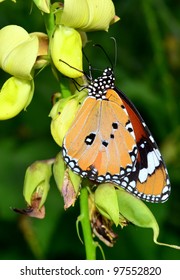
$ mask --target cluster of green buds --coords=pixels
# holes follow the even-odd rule
[[[117,235],[112,231],[112,225],[119,226],[122,228],[127,225],[132,224],[139,227],[145,228],[149,228],[153,230],[153,240],[157,245],[161,245],[169,247],[176,249],[180,249],[179,246],[163,243],[162,243],[157,240],[159,236],[159,227],[157,222],[154,216],[148,207],[142,201],[126,191],[121,188],[116,186],[112,184],[107,183],[105,184],[100,184],[96,189],[94,193],[89,196],[89,200],[90,218],[93,231],[96,236],[108,246],[112,247],[117,239]]]
[[[83,91],[76,91],[75,94],[68,97],[61,99],[60,97],[59,99],[54,105],[51,110],[49,115],[52,119],[51,124],[51,133],[56,143],[57,143],[61,148],[64,137],[72,123],[78,110],[87,94],[86,90],[81,90]]]

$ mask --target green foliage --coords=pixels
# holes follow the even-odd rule
[[[128,0],[124,1],[114,0],[117,14],[121,19],[118,23],[110,27],[109,32],[101,31],[88,33],[88,38],[93,41],[86,46],[85,51],[93,67],[97,69],[103,69],[110,63],[100,50],[97,57],[97,51],[91,44],[96,43],[101,44],[114,64],[115,52],[113,42],[110,37],[115,37],[117,44],[118,51],[115,69],[117,86],[126,93],[140,111],[159,145],[167,165],[172,185],[172,193],[169,200],[164,204],[152,205],[148,204],[159,224],[160,230],[160,240],[166,243],[180,244],[180,202],[180,192],[179,188],[180,182],[180,164],[179,160],[180,154],[180,100],[179,96],[180,84],[179,74],[180,70],[180,24],[178,20],[180,13],[180,7],[178,1],[158,0],[136,1]],[[75,222],[79,213],[78,200],[73,208],[64,211],[63,201],[52,179],[51,186],[46,204],[46,216],[44,220],[38,220],[17,215],[9,208],[13,207],[24,208],[24,201],[22,193],[24,173],[27,167],[36,160],[42,160],[50,158],[58,153],[59,148],[53,140],[50,131],[50,119],[48,115],[51,109],[51,97],[54,92],[58,91],[57,84],[50,74],[51,69],[47,68],[36,77],[36,85],[34,98],[26,112],[22,112],[13,119],[0,122],[0,222],[1,229],[0,234],[0,259],[85,259],[84,248],[77,236]],[[119,227],[115,230],[119,236],[117,243],[113,248],[103,248],[107,259],[179,259],[180,252],[166,247],[157,246],[153,243],[151,230],[129,226],[121,231]],[[39,12],[35,6],[31,6],[32,2],[19,0],[16,5],[10,1],[6,1],[0,4],[0,28],[12,23],[20,25],[30,33],[38,30],[44,31],[44,24]],[[6,81],[7,74],[0,71],[0,86]],[[98,252],[98,257],[101,258],[101,252]]]

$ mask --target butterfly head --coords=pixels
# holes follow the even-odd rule
[[[106,93],[108,89],[113,89],[114,87],[114,83],[115,79],[114,74],[112,68],[106,68],[103,72],[102,76],[99,77],[91,81],[87,88],[88,88],[88,94],[89,96],[93,96],[97,99],[105,99],[106,97]]]

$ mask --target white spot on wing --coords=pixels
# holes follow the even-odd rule
[[[66,150],[64,148],[63,151],[62,149],[63,157],[67,156],[66,155]]]
[[[169,187],[167,186],[165,186],[163,190],[163,193],[169,192]]]
[[[156,149],[154,153],[155,165],[157,167],[160,165],[160,160],[161,160],[161,158],[159,158],[159,156],[157,156],[157,151],[159,151]],[[160,155],[158,154],[158,155]]]
[[[106,174],[105,178],[106,180],[110,180],[111,178],[110,174]]]
[[[162,201],[166,201],[168,199],[169,195],[167,194],[165,195],[163,195],[162,200]]]
[[[124,177],[124,181],[127,182],[129,181],[129,178],[128,177]]]
[[[128,167],[127,166],[126,170],[128,173],[131,172],[132,168]]]
[[[80,173],[80,169],[77,167],[76,167],[72,170],[76,173]]]
[[[155,156],[153,151],[152,151],[148,153],[147,156],[148,171],[148,174],[152,174],[154,172],[155,168],[155,164],[154,160]]]
[[[104,177],[102,176],[98,176],[98,180],[99,182],[103,182],[104,181]]]
[[[129,185],[128,184],[127,190],[131,192],[133,192],[133,188]]]
[[[121,169],[120,171],[120,175],[124,175],[125,173],[124,169]]]
[[[141,144],[140,145],[141,148],[145,148],[145,144],[143,143]]]
[[[155,151],[156,155],[160,162],[161,158],[161,154],[159,150],[157,149],[155,149]]]
[[[146,181],[147,179],[147,170],[148,169],[144,168],[140,170],[139,175],[138,177],[140,182],[142,183]]]
[[[131,157],[132,162],[133,162],[137,159],[136,158],[133,154]]]
[[[169,178],[167,178],[166,183],[168,185],[170,185],[170,182]]]
[[[130,123],[132,122],[128,122],[128,124],[126,124],[126,129],[130,131],[130,133],[133,137],[135,140],[135,136],[132,124]]]
[[[127,182],[124,181],[121,183],[122,187],[127,187]]]
[[[147,156],[148,166],[148,174],[150,174],[150,175],[155,171],[156,167],[158,167],[160,164],[159,160],[156,153],[156,150],[152,150],[154,151],[149,152]]]
[[[137,187],[136,186],[136,182],[134,181],[132,181],[128,184],[133,188]]]
[[[149,138],[153,144],[155,142],[153,137],[152,136],[151,134],[149,137]]]
[[[70,168],[74,169],[73,168],[75,167],[75,163],[72,161],[70,161],[69,164]]]

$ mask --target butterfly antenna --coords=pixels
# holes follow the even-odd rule
[[[61,59],[59,59],[59,61],[65,64],[71,68],[85,75],[84,71],[81,70],[76,68],[77,67],[74,67],[65,61]]]
[[[103,47],[99,44],[95,44],[92,46],[99,47],[101,49],[107,58],[111,65],[112,70],[114,67],[112,62],[109,56]]]
[[[117,42],[115,38],[114,37],[110,37],[114,42],[114,51],[115,55],[114,60],[114,68],[116,68],[117,60]]]
[[[86,76],[85,74],[86,78],[88,78],[88,80],[92,81],[93,77],[92,79],[92,66],[87,56],[84,51],[85,50],[82,50],[83,54],[83,55],[85,58],[88,64],[89,74],[88,76],[86,73]]]
[[[61,59],[58,60],[60,61],[68,66],[73,69],[83,74],[87,80],[89,80],[89,76],[83,71],[79,69],[78,69],[75,67],[74,67],[65,61]],[[75,86],[78,91],[81,91],[86,88],[87,88],[87,85],[80,85],[76,80],[72,78],[72,80]],[[78,89],[78,85],[81,89],[80,90]]]

